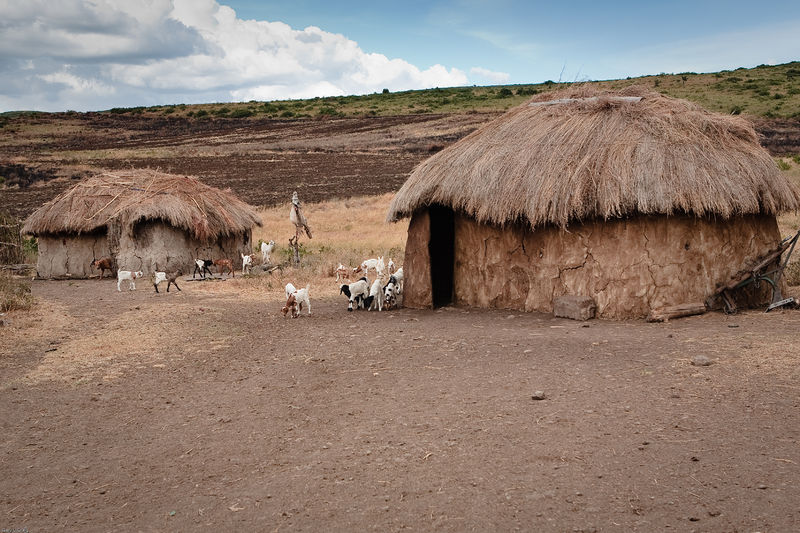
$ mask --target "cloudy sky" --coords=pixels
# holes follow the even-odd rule
[[[594,80],[662,73],[705,72],[800,60],[800,1],[705,0],[657,2],[609,1],[426,0],[333,2],[329,0],[0,0],[0,110],[84,111],[143,105],[283,99],[372,93],[387,88],[393,91],[434,87]]]

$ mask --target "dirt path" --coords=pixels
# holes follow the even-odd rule
[[[183,292],[155,295],[144,285],[134,292],[117,293],[114,281],[34,282],[41,307],[0,330],[0,528],[30,531],[189,531],[211,526],[241,531],[486,530],[569,531],[791,531],[800,521],[800,365],[800,312],[713,314],[660,324],[604,321],[581,324],[544,315],[462,309],[347,314],[344,300],[312,300],[314,315],[293,320],[280,317],[278,299],[240,293],[233,284],[185,283]],[[693,356],[709,356],[711,366],[692,366]],[[541,389],[545,400],[531,399]]]

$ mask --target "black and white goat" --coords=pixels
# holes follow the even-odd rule
[[[207,272],[209,277],[214,277],[209,267],[213,265],[213,261],[210,259],[195,259],[195,266],[193,274],[193,280],[198,272],[201,274],[201,278],[205,279]]]
[[[352,311],[354,302],[356,304],[356,308],[363,308],[365,300],[369,295],[369,285],[366,277],[362,277],[356,282],[349,284],[342,284],[340,287],[340,294],[343,294],[347,296],[349,300],[348,311]]]

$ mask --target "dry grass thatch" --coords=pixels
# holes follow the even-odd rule
[[[439,203],[474,216],[478,221],[500,224],[525,220],[532,226],[551,224],[566,226],[569,222],[597,218],[607,219],[637,214],[664,214],[681,213],[727,217],[751,213],[775,214],[800,207],[800,190],[782,177],[768,153],[760,146],[753,127],[743,118],[711,113],[694,104],[635,87],[614,94],[589,87],[579,87],[535,97],[425,161],[416,168],[391,203],[387,219],[391,221],[411,215],[416,209]]]
[[[200,240],[209,240],[242,233],[262,223],[256,210],[227,191],[223,191],[206,185],[191,177],[166,174],[151,170],[129,170],[112,173],[105,173],[88,178],[44,205],[32,214],[24,223],[23,233],[36,235],[91,232],[106,226],[113,221],[130,231],[137,222],[147,220],[162,220]]]

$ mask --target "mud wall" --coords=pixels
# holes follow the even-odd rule
[[[228,258],[232,260],[235,268],[241,269],[241,253],[251,253],[251,232],[222,238],[210,243],[202,242],[192,238],[184,232],[162,222],[144,222],[136,225],[132,231],[121,230],[118,241],[114,239],[117,252],[115,258],[117,268],[125,270],[142,270],[147,276],[157,269],[170,270],[182,268],[185,274],[192,274],[195,258],[217,259]],[[112,255],[108,237],[104,234],[75,236],[39,236],[38,241],[39,249],[37,267],[39,277],[52,279],[67,278],[85,278],[100,272],[89,267],[92,259]]]
[[[601,221],[571,226],[565,232],[559,228],[543,228],[532,232],[519,226],[500,228],[479,224],[467,217],[456,216],[455,303],[473,306],[551,312],[553,299],[564,294],[592,296],[597,304],[597,316],[609,318],[644,317],[653,308],[690,302],[703,302],[723,282],[778,244],[780,237],[775,217],[749,216],[726,220],[655,216],[613,221]],[[769,291],[762,290],[752,294],[750,304],[761,304]]]
[[[429,308],[433,306],[431,275],[431,263],[429,250],[430,232],[430,217],[426,209],[418,212],[413,215],[409,224],[403,267],[404,278],[403,289],[403,306],[413,308]]]
[[[194,267],[194,259],[199,258],[214,259],[227,258],[232,260],[235,267],[241,268],[241,253],[250,253],[251,232],[222,238],[210,243],[198,241],[183,231],[162,222],[150,222],[136,224],[132,231],[123,231],[120,237],[117,264],[120,269],[131,270],[141,270],[147,275],[157,270],[172,270],[180,268],[187,274],[191,274]]]
[[[38,241],[37,276],[43,278],[51,279],[66,278],[85,278],[91,275],[99,275],[100,271],[91,269],[90,264],[93,259],[110,255],[106,235],[97,234],[74,236],[39,236]]]

